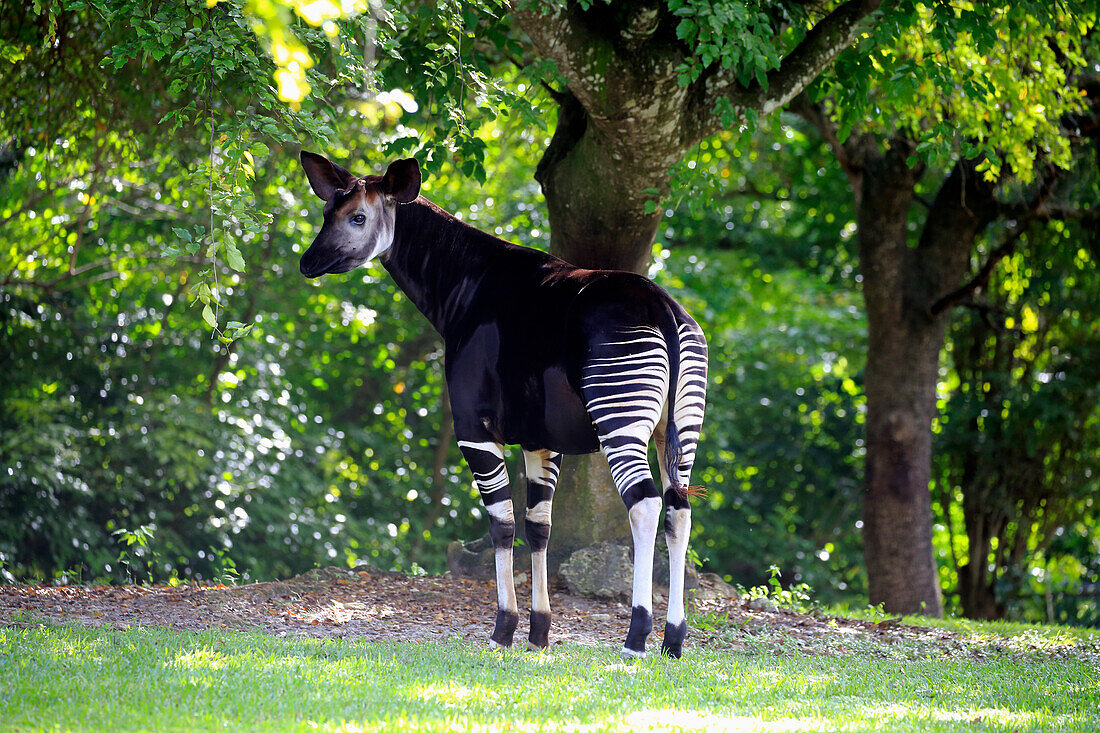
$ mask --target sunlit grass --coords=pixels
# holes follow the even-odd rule
[[[987,647],[981,641],[939,649],[898,647],[895,654],[843,638],[809,651],[769,638],[749,639],[738,652],[691,646],[680,662],[657,657],[626,665],[612,649],[557,644],[549,653],[493,652],[468,642],[420,643],[375,643],[346,639],[281,639],[257,633],[187,632],[158,628],[116,630],[26,624],[0,629],[0,730],[393,730],[722,730],[729,731],[908,730],[1100,730],[1100,655],[1091,640],[1055,649],[1025,643],[1008,645],[1000,631]]]

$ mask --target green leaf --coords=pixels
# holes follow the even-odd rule
[[[225,251],[227,264],[233,269],[239,272],[244,272],[246,268],[245,261],[241,253],[237,247],[232,241],[226,243]]]
[[[202,308],[202,316],[205,322],[212,328],[217,328],[217,321],[213,311],[208,303]]]

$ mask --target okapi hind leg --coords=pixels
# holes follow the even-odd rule
[[[490,639],[490,647],[511,647],[518,622],[518,610],[513,577],[513,549],[515,534],[515,522],[508,478],[503,456],[503,445],[489,441],[472,441],[458,440],[460,449],[473,474],[483,502],[490,519],[490,536],[494,545],[498,606],[494,629]]]
[[[686,563],[686,555],[691,525],[691,512],[687,497],[669,488],[665,493],[665,509],[664,524],[666,541],[668,549],[670,573],[668,603],[666,622],[662,643],[662,653],[673,658],[680,658],[687,631],[684,591]]]
[[[527,506],[525,518],[526,539],[531,553],[532,575],[532,604],[530,617],[529,650],[545,649],[549,644],[549,630],[551,623],[551,610],[549,601],[547,571],[547,548],[551,527],[551,517],[552,501],[561,465],[561,454],[546,450],[531,451],[523,450],[527,482]]]
[[[680,658],[687,631],[684,588],[687,550],[691,524],[690,504],[686,492],[674,489],[669,474],[665,450],[667,441],[666,426],[663,422],[653,434],[664,494],[665,507],[664,526],[669,559],[669,590],[666,623],[662,640],[662,654],[674,658]],[[680,485],[685,490],[687,485],[685,480]]]
[[[649,441],[662,415],[668,393],[669,359],[664,337],[657,328],[645,325],[624,328],[591,341],[586,361],[581,370],[582,392],[616,485],[628,511],[634,546],[634,557],[631,624],[621,654],[627,658],[644,658],[646,641],[652,629],[652,564],[655,540],[661,511],[661,498],[653,480],[647,457]]]
[[[621,654],[626,658],[644,658],[646,654],[646,642],[653,626],[652,600],[652,571],[654,550],[661,505],[661,500],[651,479],[648,479],[648,486],[636,486],[623,495],[629,506],[628,513],[634,545],[634,556],[631,621]],[[653,495],[640,497],[631,505],[626,493],[647,494],[651,491]]]
[[[665,630],[662,642],[662,654],[679,659],[687,632],[684,591],[686,555],[691,529],[691,512],[687,491],[694,462],[705,409],[707,378],[707,346],[702,333],[694,323],[681,323],[678,328],[679,346],[679,366],[671,426],[665,419],[657,428],[654,435],[665,501],[664,523],[670,570],[668,607]],[[670,466],[666,446],[670,436],[679,443],[671,453],[678,458],[678,465]]]

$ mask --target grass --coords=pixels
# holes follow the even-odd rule
[[[612,649],[557,644],[549,653],[493,652],[457,639],[440,643],[373,643],[350,639],[295,639],[240,632],[188,632],[162,628],[105,629],[41,624],[26,616],[0,629],[0,730],[289,730],[330,731],[387,730],[730,730],[735,731],[906,730],[1073,731],[1100,729],[1100,651],[1096,637],[1070,637],[1059,629],[993,630],[932,647],[907,641],[887,645],[852,634],[800,644],[729,627],[717,631],[741,647],[735,651],[690,646],[684,659],[675,661],[653,656],[639,663],[623,664]]]

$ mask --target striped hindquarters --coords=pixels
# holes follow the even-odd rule
[[[664,411],[669,391],[669,351],[661,332],[654,326],[639,326],[621,329],[608,338],[592,344],[589,355],[581,371],[581,385],[587,408],[595,425],[615,483],[621,493],[645,479],[652,479],[647,458],[649,440]]]

